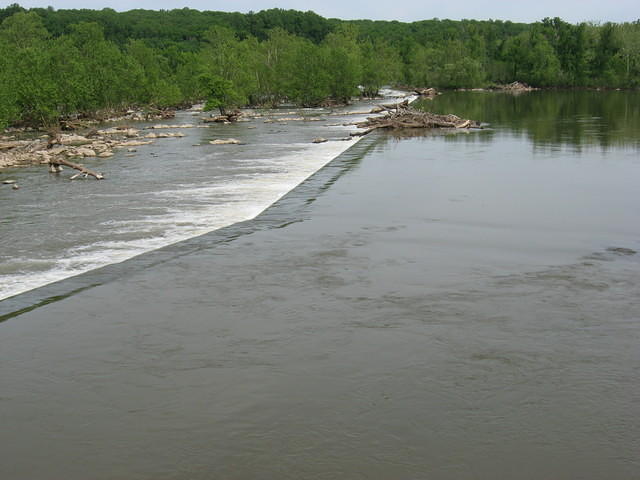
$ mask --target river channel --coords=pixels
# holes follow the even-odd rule
[[[77,479],[161,480],[204,479],[532,479],[634,479],[640,475],[640,96],[637,92],[532,92],[518,96],[483,92],[446,93],[420,106],[438,113],[453,113],[489,124],[479,131],[418,134],[414,132],[374,133],[347,149],[255,218],[240,222],[1,301],[0,346],[0,477],[14,480]],[[158,188],[158,196],[175,199],[174,210],[202,212],[205,205],[224,196],[179,189],[206,174],[197,156],[165,155],[152,158],[177,185]],[[128,181],[82,183],[110,204],[96,222],[117,225],[120,208],[156,208],[152,184],[139,203]],[[269,144],[260,150],[275,163],[257,172],[254,161],[244,162],[254,182],[269,182],[278,156]],[[144,173],[132,165],[113,175],[144,179]],[[228,190],[225,198],[241,207],[247,193]],[[109,200],[122,187],[125,203]],[[153,231],[153,222],[145,219],[139,231]]]

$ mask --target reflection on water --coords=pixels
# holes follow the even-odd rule
[[[604,151],[613,146],[640,147],[640,92],[634,91],[535,91],[519,95],[497,92],[449,92],[430,100],[423,100],[415,106],[436,113],[450,113],[488,123],[491,127],[509,130],[515,134],[524,134],[535,148],[556,148],[568,145],[576,150],[597,147]],[[493,132],[487,132],[473,139],[482,140],[492,136]],[[455,141],[463,141],[466,137],[456,136]]]

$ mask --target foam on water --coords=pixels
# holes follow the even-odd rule
[[[296,142],[289,144],[263,144],[265,155],[261,158],[234,158],[233,173],[202,181],[182,182],[159,185],[160,190],[127,193],[128,198],[134,197],[138,206],[131,207],[132,212],[150,205],[155,209],[154,214],[122,219],[106,219],[98,223],[99,227],[108,231],[108,237],[97,240],[102,234],[96,231],[90,241],[46,254],[40,253],[39,259],[0,257],[0,299],[19,294],[38,287],[106,265],[123,261],[139,254],[215,230],[228,225],[253,218],[357,141],[359,137],[351,141],[334,141],[318,144]],[[106,192],[94,192],[93,198],[116,204],[122,194]],[[270,158],[268,154],[270,148],[285,149],[287,153]],[[352,131],[354,126],[338,126],[333,129]],[[358,120],[360,116],[350,116],[349,120]],[[159,199],[166,203],[158,203]]]

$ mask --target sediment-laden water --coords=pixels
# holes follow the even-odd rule
[[[1,302],[0,307],[23,297],[24,313],[6,316],[0,327],[0,420],[0,477],[15,479],[335,479],[615,479],[635,479],[640,471],[640,229],[637,187],[640,183],[639,95],[622,92],[541,92],[518,97],[479,93],[444,94],[428,106],[432,110],[490,122],[489,130],[416,136],[377,133],[362,140],[255,219],[215,231],[120,264]],[[39,290],[42,307],[26,311]]]
[[[343,115],[347,112],[367,111],[373,102],[362,102],[347,108],[325,109],[285,109],[260,111],[263,117],[231,125],[211,125],[207,128],[165,129],[184,133],[186,137],[157,139],[154,144],[137,147],[133,153],[123,149],[111,159],[84,159],[87,167],[104,172],[108,181],[98,182],[92,180],[70,182],[68,172],[58,176],[49,175],[44,166],[1,171],[0,179],[15,179],[22,188],[18,191],[12,191],[9,184],[0,189],[0,237],[0,299],[105,265],[122,261],[135,255],[253,217],[351,145],[355,140],[344,141],[355,128],[342,126],[367,115]],[[201,125],[201,114],[181,111],[171,125]],[[209,145],[209,140],[235,138],[245,145]],[[313,144],[312,140],[318,137],[329,139],[327,143]],[[135,125],[150,128],[152,122]]]

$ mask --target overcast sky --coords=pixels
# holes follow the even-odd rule
[[[295,9],[304,11],[311,10],[325,17],[332,17],[346,19],[358,19],[362,18],[406,21],[407,22],[435,18],[446,19],[497,19],[524,22],[533,22],[546,17],[559,17],[571,23],[586,21],[604,22],[609,21],[618,22],[639,20],[640,16],[640,0],[453,0],[413,0],[391,1],[371,0],[364,2],[345,0],[302,1],[294,0],[177,0],[0,0],[0,5],[6,6],[12,3],[18,3],[24,7],[84,8],[99,9],[107,7],[121,11],[135,8],[152,9],[170,9],[187,7],[200,10],[238,11],[244,12],[275,8]]]

